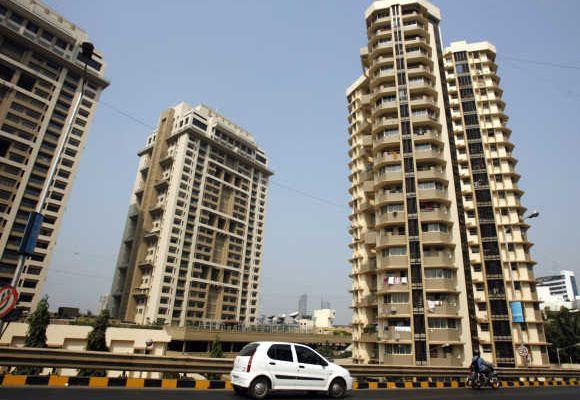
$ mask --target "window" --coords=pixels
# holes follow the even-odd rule
[[[290,345],[274,344],[269,348],[267,353],[268,357],[274,360],[278,360],[282,361],[293,362],[293,357]]]
[[[39,28],[36,24],[31,21],[28,21],[26,27],[26,29],[30,31],[30,32],[37,33],[39,29]]]
[[[390,355],[408,355],[412,354],[412,349],[410,344],[388,344],[385,348],[385,354]]]
[[[326,362],[312,350],[306,347],[300,346],[295,346],[298,362],[301,363],[317,365],[326,365]]]

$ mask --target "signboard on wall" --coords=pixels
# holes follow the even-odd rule
[[[511,312],[512,316],[512,322],[518,323],[522,323],[525,322],[523,310],[522,303],[518,301],[515,301],[510,303]]]

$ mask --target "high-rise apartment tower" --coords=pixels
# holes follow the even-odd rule
[[[473,210],[464,210],[462,164],[458,161],[463,151],[462,143],[456,144],[455,125],[450,112],[445,60],[439,28],[440,14],[438,9],[426,0],[388,0],[374,2],[365,12],[368,40],[367,46],[361,49],[363,75],[348,88],[351,200],[352,267],[353,321],[353,359],[357,362],[374,362],[398,365],[465,366],[469,363],[473,350],[481,350],[484,356],[500,365],[514,365],[517,342],[511,339],[509,306],[506,300],[499,306],[504,314],[493,314],[502,335],[491,336],[492,319],[483,320],[483,310],[491,310],[491,304],[476,301],[483,295],[488,300],[488,292],[481,293],[480,270],[472,261],[469,238],[472,231],[466,220]],[[542,364],[543,354],[533,353],[533,363]]]
[[[268,181],[272,173],[268,168],[266,156],[249,133],[213,110],[203,105],[192,107],[182,103],[161,113],[157,129],[147,140],[146,147],[139,152],[140,159],[111,293],[112,314],[119,318],[141,324],[169,324],[182,326],[226,320],[255,324],[257,318]]]
[[[520,175],[514,170],[517,162],[512,153],[514,146],[510,140],[511,131],[507,126],[508,118],[504,112],[505,105],[495,62],[495,47],[488,42],[468,43],[463,41],[451,43],[444,54],[450,112],[461,191],[472,286],[465,289],[472,292],[477,326],[477,336],[482,354],[500,365],[540,365],[548,363],[546,343],[533,270],[535,263],[531,258],[529,250],[532,245],[527,238],[526,210],[521,203],[523,192],[518,185]]]
[[[108,84],[103,78],[104,64],[99,52],[94,52],[91,60],[82,58],[81,45],[89,39],[84,31],[37,0],[0,0],[0,256],[0,286],[11,283],[18,260],[18,249],[30,212],[35,210],[44,186],[49,185],[48,198],[42,211],[44,218],[34,255],[26,261],[22,275],[17,285],[20,295],[20,307],[26,310],[34,308],[41,292],[67,200],[87,137],[89,127],[101,92]],[[64,155],[58,160],[56,178],[51,182],[46,181],[52,161],[71,123],[72,132],[64,148]],[[74,105],[81,94],[81,82],[84,75],[87,81],[78,113],[73,117]]]

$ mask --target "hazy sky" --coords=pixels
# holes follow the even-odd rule
[[[268,154],[275,181],[310,194],[311,198],[272,184],[267,208],[261,306],[262,313],[296,311],[299,294],[309,293],[311,307],[320,304],[321,296],[337,308],[338,322],[350,321],[348,225],[347,114],[344,90],[361,72],[359,48],[366,43],[363,14],[370,1],[343,0],[243,1],[46,0],[50,6],[86,30],[107,61],[106,77],[112,82],[101,99],[154,127],[159,112],[182,101],[193,105],[203,101],[251,132]],[[497,46],[499,71],[511,126],[526,207],[541,209],[542,216],[534,221],[529,237],[537,244],[531,249],[540,273],[553,272],[565,267],[578,270],[580,183],[577,174],[580,150],[579,122],[572,118],[580,115],[580,50],[577,23],[580,5],[579,1],[436,1],[442,10],[443,42],[489,40]],[[67,208],[45,288],[53,308],[59,305],[94,309],[98,296],[109,290],[138,159],[136,153],[141,148],[150,129],[100,103]],[[579,66],[573,70],[516,61],[507,57]]]

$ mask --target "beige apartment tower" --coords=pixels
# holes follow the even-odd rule
[[[251,324],[257,321],[260,279],[263,253],[264,223],[268,184],[270,175],[266,156],[249,133],[213,110],[203,105],[192,107],[182,103],[161,113],[156,131],[148,138],[145,148],[139,152],[140,159],[112,288],[110,309],[115,317],[140,324],[166,324],[185,326],[228,320]]]
[[[23,274],[17,284],[20,295],[20,307],[26,310],[34,308],[42,290],[63,214],[86,140],[90,124],[101,92],[108,84],[103,78],[104,62],[96,51],[91,60],[81,60],[81,44],[89,39],[84,31],[36,0],[0,0],[0,256],[0,286],[10,284],[18,261],[18,249],[30,211],[34,211],[43,189],[48,184],[48,199],[42,212],[44,218],[34,255],[26,261]],[[56,178],[51,182],[46,181],[52,161],[71,123],[72,132],[65,146],[64,156],[58,161]],[[86,72],[87,82],[78,113],[73,121],[73,108],[81,93],[81,80],[84,73],[84,61],[88,61]]]
[[[529,250],[532,245],[527,238],[526,210],[521,203],[523,192],[518,186],[519,175],[515,170],[516,160],[512,153],[514,146],[510,140],[511,131],[507,126],[508,117],[504,113],[505,104],[502,99],[502,91],[495,61],[496,54],[494,45],[487,42],[470,43],[454,42],[444,51],[444,56],[449,104],[459,175],[472,282],[471,290],[474,298],[478,338],[483,355],[499,363],[511,363],[512,357],[505,357],[511,348],[515,348],[515,361],[517,365],[549,365],[546,342],[533,269],[535,262],[531,259]],[[526,347],[530,357],[522,357],[522,346]],[[512,309],[514,303],[519,304],[516,310]],[[523,322],[511,322],[519,319]]]
[[[463,204],[468,172],[460,161],[465,155],[465,142],[459,142],[459,131],[464,126],[450,115],[448,88],[451,82],[445,71],[454,67],[453,63],[446,64],[439,31],[440,10],[425,0],[374,1],[365,14],[369,43],[360,50],[363,73],[348,89],[351,199],[352,270],[353,320],[353,361],[363,363],[379,363],[395,365],[468,366],[474,349],[481,351],[483,356],[501,366],[545,363],[545,341],[536,335],[536,319],[524,324],[512,323],[508,299],[504,297],[510,275],[507,269],[503,272],[499,253],[490,258],[483,256],[491,239],[481,237],[478,226],[490,219],[473,220],[473,203]],[[504,255],[518,261],[521,256],[521,273],[529,273],[528,243],[519,236],[510,246],[518,248]],[[514,196],[519,190],[510,190],[510,211],[518,233],[526,226],[521,222],[523,210]],[[533,288],[522,282],[521,289],[529,291],[530,309],[526,308],[526,318],[535,314]],[[498,125],[505,130],[502,101],[493,104]],[[523,342],[531,352],[531,360],[517,359],[517,349]],[[495,267],[494,273],[482,274],[482,259]],[[491,219],[503,212],[501,206],[491,213]],[[475,242],[486,248],[475,254]],[[524,336],[518,336],[516,330],[525,325]],[[497,84],[496,75],[490,79],[490,85]],[[480,206],[489,206],[491,200],[482,201]],[[502,227],[500,220],[492,221],[494,226]],[[504,153],[512,145],[501,146]],[[486,159],[483,164],[490,165],[494,162]]]

